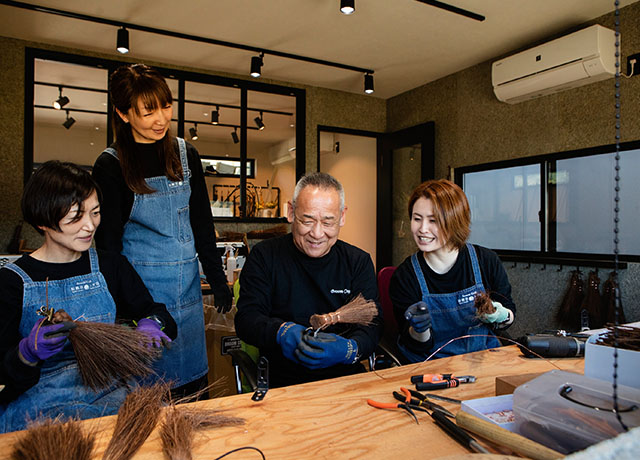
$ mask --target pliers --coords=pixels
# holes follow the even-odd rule
[[[409,391],[405,388],[401,388],[401,389],[405,395],[404,402],[396,403],[384,403],[368,399],[367,402],[370,406],[377,408],[384,409],[394,409],[399,408],[404,410],[413,417],[417,424],[420,424],[416,415],[413,411],[411,406],[406,401],[411,401],[411,395]]]
[[[423,411],[428,413],[430,411],[438,411],[451,418],[455,418],[455,415],[442,406],[427,400],[425,396],[414,390],[407,390],[406,388],[400,387],[404,394],[404,395],[397,392],[393,393],[394,397],[399,401],[403,402],[413,409]]]

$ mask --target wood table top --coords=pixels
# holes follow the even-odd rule
[[[456,375],[475,375],[477,382],[435,392],[454,398],[465,400],[495,395],[495,377],[548,371],[558,368],[583,374],[584,360],[580,358],[567,358],[547,360],[524,358],[516,346],[509,346],[399,367],[323,381],[269,390],[263,402],[252,402],[250,393],[191,403],[195,407],[224,410],[226,414],[244,418],[245,425],[212,429],[196,435],[193,452],[193,459],[212,460],[233,449],[244,446],[258,447],[269,460],[332,459],[428,459],[468,453],[467,449],[460,445],[439,428],[426,413],[418,412],[419,425],[404,410],[385,410],[372,408],[366,402],[369,398],[382,402],[394,402],[392,393],[402,387],[413,388],[409,380],[411,375],[430,373],[452,373]],[[111,436],[116,416],[84,421],[84,426],[95,430],[97,437],[94,459],[100,459]],[[163,459],[163,455],[157,427],[133,459],[138,460]],[[9,459],[13,443],[23,432],[0,434],[0,460]],[[228,456],[229,460],[249,459],[254,460],[262,458],[256,451],[244,450]],[[442,405],[455,413],[460,407],[443,401]]]

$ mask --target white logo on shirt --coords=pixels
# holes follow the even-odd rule
[[[348,289],[331,289],[330,292],[332,294],[347,294],[347,295],[351,294],[351,291]]]

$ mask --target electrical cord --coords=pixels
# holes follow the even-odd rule
[[[263,452],[259,449],[255,447],[249,446],[245,446],[243,447],[237,448],[227,452],[224,454],[220,456],[215,458],[214,460],[219,460],[227,456],[242,450],[254,450],[258,452],[263,460],[267,460]]]

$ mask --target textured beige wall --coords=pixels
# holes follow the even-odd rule
[[[2,139],[0,146],[0,191],[2,195],[0,202],[0,253],[4,252],[13,232],[15,226],[21,218],[19,202],[22,193],[23,173],[24,75],[25,47],[30,47],[55,50],[68,53],[139,62],[134,59],[65,48],[39,43],[34,43],[0,37],[0,87],[1,91],[0,132]],[[306,171],[315,171],[317,164],[317,135],[316,130],[318,124],[380,132],[386,128],[386,101],[379,98],[288,83],[262,78],[262,82],[306,89]],[[198,69],[179,67],[162,63],[145,61],[150,65],[242,79],[250,79],[245,76],[214,72]],[[29,246],[37,246],[37,234],[25,228]],[[219,225],[221,229],[226,227],[235,228],[235,224]],[[252,228],[259,227],[255,223]]]
[[[459,167],[495,161],[590,147],[614,143],[614,78],[556,94],[513,105],[498,101],[493,92],[491,82],[491,64],[496,58],[387,100],[388,131],[394,131],[428,121],[435,121],[436,133],[436,177],[441,178],[448,176],[448,167]],[[622,141],[640,140],[640,76],[621,80],[622,118]],[[626,71],[626,55],[640,52],[640,1],[621,10],[622,71]],[[613,12],[592,22],[614,29]]]

